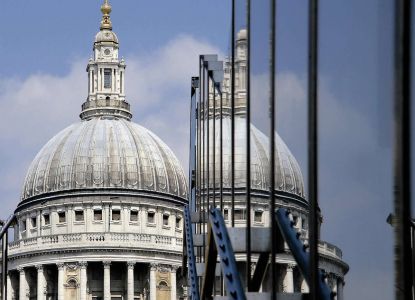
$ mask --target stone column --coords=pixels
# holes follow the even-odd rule
[[[81,261],[80,263],[79,261],[80,273],[80,300],[86,300],[87,298],[87,262],[83,261]]]
[[[178,267],[176,266],[172,266],[171,272],[171,276],[170,280],[171,282],[171,300],[176,300],[177,298],[177,290],[176,292],[177,284],[176,275]]]
[[[301,285],[301,293],[309,293],[309,288],[307,283],[305,279],[303,279]]]
[[[343,279],[339,277],[337,280],[337,300],[341,300],[345,299],[343,297],[343,289],[344,283]]]
[[[27,282],[24,268],[23,267],[19,267],[18,269],[19,273],[19,300],[25,300],[28,298],[27,295]]]
[[[111,296],[110,281],[110,270],[111,262],[109,261],[105,261],[103,262],[104,266],[104,300],[111,300]]]
[[[294,291],[294,287],[293,270],[295,266],[296,265],[288,264],[286,268],[286,274],[284,280],[283,287],[284,285],[284,292],[289,293],[293,293]]]
[[[64,263],[59,263],[57,264],[58,270],[58,300],[64,300]]]
[[[38,265],[36,266],[37,272],[37,300],[44,300],[45,298],[44,289],[45,291],[45,283],[44,270],[43,265]]]
[[[10,271],[7,276],[7,296],[6,300],[12,300],[14,295],[14,293],[11,280]]]
[[[127,262],[127,270],[128,268],[127,275],[127,300],[134,300],[134,270],[135,262],[131,261]]]
[[[159,264],[151,263],[150,266],[150,300],[157,300],[156,297],[157,288],[156,277],[156,272],[158,265]]]

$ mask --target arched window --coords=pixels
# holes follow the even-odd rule
[[[158,287],[159,290],[170,290],[168,285],[167,282],[162,280],[162,281],[159,282]]]

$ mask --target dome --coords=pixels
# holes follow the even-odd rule
[[[116,34],[113,31],[104,29],[105,30],[101,30],[96,34],[95,39],[95,43],[108,42],[112,42],[118,44],[118,38]]]
[[[88,191],[117,190],[161,193],[185,199],[187,194],[187,185],[183,170],[178,160],[168,146],[164,143],[153,133],[139,125],[124,119],[101,117],[79,122],[72,125],[63,130],[50,140],[40,151],[31,164],[25,180],[22,196],[22,201],[40,195],[65,191],[88,190]]]
[[[304,198],[304,184],[301,170],[297,161],[287,146],[277,133],[275,133],[275,184],[276,190],[293,194]],[[254,126],[251,124],[251,189],[256,190],[269,191],[269,172],[269,141],[268,137]],[[246,185],[246,119],[241,116],[235,116],[235,188],[244,188]],[[223,118],[223,180],[224,188],[231,188],[231,120],[228,116]],[[217,120],[216,127],[216,156],[215,161],[217,165],[220,160],[220,137],[219,120]],[[213,169],[213,158],[209,158],[210,169]],[[217,166],[216,180],[219,182],[219,169]],[[210,132],[213,133],[213,122],[210,120]],[[213,178],[210,174],[210,182],[213,182]],[[209,147],[213,147],[211,143]]]
[[[245,29],[241,29],[237,34],[237,40],[243,40],[247,39],[247,30]]]

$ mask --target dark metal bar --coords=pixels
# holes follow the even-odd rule
[[[197,115],[197,111],[196,92],[198,88],[198,84],[199,78],[197,77],[192,77],[191,82],[191,97],[190,120],[190,132],[189,155],[189,204],[192,212],[194,211],[196,206],[195,199],[196,201],[196,188],[197,190],[196,182],[195,173],[197,166],[196,144],[197,142],[197,123],[198,119]]]
[[[394,154],[395,158],[394,173],[394,186],[395,190],[394,205],[395,224],[394,228],[395,236],[395,298],[398,300],[411,299],[413,290],[413,275],[411,241],[411,131],[411,24],[411,0],[395,0],[395,7],[395,105],[395,145]]]
[[[247,38],[247,54],[246,79],[246,284],[248,291],[251,291],[251,260],[252,262],[251,253],[251,137],[250,133],[251,119],[250,103],[251,99],[250,94],[250,72],[251,38],[251,15],[250,17],[251,2],[250,0],[246,0],[246,6]]]
[[[219,158],[220,156],[220,163],[219,161],[220,167],[220,207],[222,214],[223,212],[223,94],[221,90],[220,92],[220,153]]]
[[[13,224],[16,220],[16,216],[14,214],[9,217],[9,218],[4,224],[1,229],[0,234],[0,239],[2,239],[4,235],[7,231]]]
[[[221,90],[219,90],[220,92],[220,153],[219,157],[220,161],[219,160],[220,168],[219,166],[220,178],[220,210],[222,214],[223,212],[223,94]],[[220,295],[223,296],[224,294],[224,286],[223,275],[221,272],[220,279]],[[220,85],[219,83],[219,87],[220,89]]]
[[[412,279],[412,285],[413,291],[412,289],[413,296],[413,300],[415,300],[415,221],[414,219],[411,223],[411,227],[412,243],[412,270],[413,274]]]
[[[212,208],[209,212],[209,223],[211,228],[210,233],[213,236],[215,245],[217,245],[217,254],[219,254],[222,274],[225,274],[224,278],[226,285],[227,296],[228,295],[230,299],[246,300],[246,296],[242,284],[237,266],[233,249],[229,234],[221,212],[218,208]]]
[[[308,71],[308,134],[308,177],[309,199],[310,208],[309,219],[309,234],[310,256],[310,294],[312,300],[319,300],[318,287],[318,227],[318,97],[317,93],[318,83],[318,0],[309,0],[309,20]]]
[[[206,86],[207,95],[206,93],[207,99],[207,105],[206,103],[207,109],[206,108],[207,117],[207,121],[206,130],[207,140],[206,144],[207,154],[206,162],[207,166],[207,176],[206,174],[207,180],[207,203],[206,210],[208,210],[210,206],[210,156],[211,152],[210,143],[211,136],[210,135],[210,124],[211,120],[210,113],[210,96],[211,90],[210,92],[211,87],[210,80],[211,82],[212,72],[210,71],[206,71],[208,72],[207,81],[207,88]]]
[[[193,234],[190,216],[190,211],[188,206],[186,206],[184,212],[185,220],[185,224],[186,250],[187,255],[188,259],[188,284],[190,289],[191,299],[194,300],[199,300],[199,287],[196,268],[196,262],[194,250],[193,239]]]
[[[2,298],[3,300],[7,300],[7,292],[8,294],[7,288],[7,284],[8,264],[8,234],[7,229],[2,238]]]
[[[206,105],[206,77],[207,79],[206,73],[206,69],[205,62],[203,59],[203,65],[202,74],[203,78],[202,82],[203,92],[202,90],[203,112],[203,130],[202,128],[203,145],[202,149],[203,155],[202,172],[203,176],[202,181],[203,186],[202,191],[203,199],[202,201],[203,203],[201,211],[202,211],[202,234],[206,234],[206,228],[205,224],[208,220],[205,220],[205,211],[208,211],[207,198],[206,189],[207,191],[206,181],[207,181],[206,177],[206,173],[207,163],[206,165],[207,151],[206,147],[207,139],[207,135],[206,124],[208,121],[206,115],[206,110],[207,112]],[[203,254],[205,250],[206,244],[205,238],[203,241],[203,246],[201,250],[202,252],[202,262],[205,262],[205,257]]]
[[[7,297],[7,285],[8,263],[8,231],[10,227],[14,224],[16,220],[15,214],[11,215],[7,221],[2,223],[3,225],[0,232],[0,239],[2,239],[2,290],[3,300],[8,298]]]
[[[198,111],[198,142],[197,146],[198,150],[198,166],[197,170],[198,184],[198,194],[196,211],[198,210],[200,214],[199,220],[201,219],[202,213],[201,207],[202,201],[201,202],[202,196],[202,146],[201,148],[202,142],[202,113],[203,109],[202,104],[202,96],[201,92],[202,88],[202,55],[199,58],[199,88]],[[199,247],[197,250],[197,261],[201,263],[201,250]],[[200,234],[202,229],[199,221],[196,227],[196,233]]]
[[[208,226],[208,230],[207,245],[205,263],[205,273],[204,273],[202,289],[201,294],[201,299],[211,299],[215,280],[215,272],[218,254],[217,249],[214,238],[214,233],[212,229],[212,226],[209,221]]]
[[[267,268],[268,270],[269,256],[270,252],[262,252],[264,253],[260,253],[255,269],[251,282],[251,292],[258,292],[261,286],[263,280],[266,274]]]
[[[212,156],[213,162],[213,179],[212,177],[213,185],[213,206],[216,207],[216,85],[214,82],[213,87],[213,114],[212,118],[213,124],[213,138],[212,142],[213,142],[212,146],[213,152],[213,158]]]
[[[276,232],[277,226],[274,214],[276,208],[275,205],[275,133],[275,100],[276,93],[275,80],[276,76],[275,72],[276,60],[276,40],[275,36],[276,32],[276,0],[271,0],[271,6],[270,11],[271,15],[270,30],[270,96],[269,100],[270,120],[270,147],[269,151],[270,163],[270,211],[271,231],[272,237],[276,237]],[[277,242],[275,238],[272,238],[271,247],[271,277],[272,291],[271,300],[277,300],[277,286],[276,277],[277,273],[276,266],[276,258]]]
[[[236,15],[235,6],[235,1],[237,0],[232,0],[232,22],[231,37],[232,41],[231,50],[231,107],[231,214],[230,212],[231,220],[231,226],[234,227],[235,225],[234,215],[235,203],[235,157],[235,97],[235,38],[235,13]]]
[[[275,217],[277,221],[280,232],[288,246],[295,260],[300,271],[309,285],[310,285],[310,253],[307,252],[302,241],[289,216],[290,214],[287,209],[281,208],[275,213]],[[316,287],[318,291],[319,296],[318,300],[328,300],[332,299],[331,295],[331,291],[324,279],[324,275],[322,271],[318,271],[318,282]]]

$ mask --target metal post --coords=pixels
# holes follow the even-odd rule
[[[6,231],[3,236],[2,239],[2,298],[3,300],[7,300],[7,283],[8,263],[8,232]]]
[[[312,300],[319,300],[317,285],[318,287],[318,197],[318,97],[317,93],[318,81],[318,0],[309,0],[309,39],[308,82],[308,96],[309,100],[308,109],[308,174],[309,200],[310,205],[309,222],[309,234],[310,256],[310,292]]]
[[[271,240],[271,283],[272,287],[271,300],[277,300],[276,265],[276,251],[277,245],[276,240],[277,226],[274,214],[275,214],[275,162],[275,99],[276,93],[275,88],[276,69],[275,71],[276,61],[276,40],[275,36],[276,32],[276,0],[271,0],[271,6],[270,10],[271,14],[270,31],[270,96],[269,100],[270,120],[270,147],[269,151],[270,163],[270,188],[269,192],[270,208],[271,232],[272,239]]]
[[[413,274],[412,265],[411,234],[411,142],[411,104],[411,35],[411,0],[396,0],[395,13],[395,145],[394,154],[395,158],[394,175],[394,185],[395,190],[394,209],[395,221],[394,225],[395,239],[395,296],[396,300],[410,299],[412,295]]]
[[[247,8],[246,20],[247,24],[247,54],[246,79],[246,85],[247,89],[246,94],[246,252],[246,283],[248,291],[251,291],[251,143],[250,128],[251,124],[250,101],[250,70],[251,38],[251,19],[250,15],[251,1],[247,0],[246,2]]]
[[[235,225],[234,215],[235,203],[235,197],[234,193],[235,185],[235,13],[236,15],[235,8],[235,0],[232,0],[232,21],[231,38],[232,42],[231,49],[231,93],[231,215],[230,213],[231,219],[231,226],[234,227]]]

